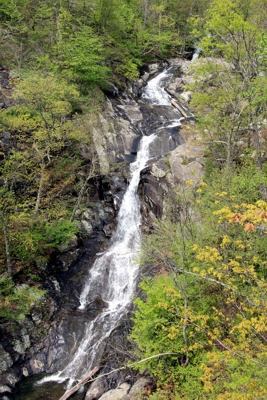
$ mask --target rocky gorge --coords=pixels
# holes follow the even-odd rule
[[[128,91],[121,93],[112,84],[106,95],[104,108],[93,128],[93,138],[100,165],[101,176],[92,179],[91,186],[92,205],[79,213],[81,233],[88,239],[81,241],[76,236],[67,246],[59,248],[57,254],[53,255],[49,265],[51,272],[44,285],[47,290],[47,295],[41,309],[32,310],[31,315],[24,321],[20,322],[20,328],[12,332],[6,326],[1,333],[0,362],[1,380],[0,392],[3,399],[26,398],[36,399],[47,398],[59,398],[63,390],[61,386],[57,393],[53,385],[48,389],[43,388],[36,394],[32,393],[30,398],[13,391],[18,380],[34,375],[55,373],[63,362],[67,365],[73,349],[81,340],[81,333],[77,328],[92,320],[108,306],[97,290],[83,312],[79,311],[79,294],[83,284],[85,271],[92,266],[96,256],[106,250],[117,223],[116,219],[129,179],[129,164],[135,160],[142,135],[151,135],[157,128],[157,139],[151,144],[149,161],[142,171],[138,190],[141,201],[143,233],[149,231],[151,221],[164,215],[164,196],[172,187],[191,179],[196,185],[203,171],[204,159],[201,141],[189,110],[190,93],[185,90],[185,85],[192,80],[190,73],[191,61],[176,59],[160,64],[152,64],[143,68],[140,79],[128,85]],[[88,390],[85,399],[133,399],[138,392],[148,385],[153,385],[152,379],[145,377],[137,380],[133,373],[128,370],[124,372],[115,372],[107,377],[96,380]],[[130,329],[129,321],[126,315],[112,332],[112,336],[101,347],[103,369],[101,373],[109,372],[118,366],[118,352],[114,348],[125,352],[121,345]],[[151,104],[142,96],[143,90],[149,80],[167,68],[169,72],[161,84],[186,113],[182,115],[175,107],[157,104]],[[84,393],[78,393],[75,398],[80,399],[84,397]],[[129,361],[129,356],[122,356],[121,361]],[[180,120],[178,125],[172,122]]]

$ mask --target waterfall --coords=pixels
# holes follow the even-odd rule
[[[107,251],[100,254],[88,272],[80,297],[79,312],[86,312],[86,309],[98,293],[105,306],[101,311],[92,321],[84,323],[81,327],[76,328],[82,332],[82,340],[75,340],[69,355],[69,360],[65,361],[58,372],[39,381],[39,385],[50,381],[63,382],[68,380],[69,387],[75,380],[80,379],[95,366],[104,347],[105,340],[116,327],[121,319],[130,308],[135,291],[139,268],[136,261],[136,255],[140,249],[141,241],[140,235],[141,221],[140,204],[137,192],[141,171],[146,165],[149,159],[153,141],[162,140],[155,134],[142,137],[136,160],[130,165],[131,175],[130,183],[125,194],[118,214],[117,227],[111,239],[111,244]],[[180,125],[180,119],[176,110],[171,106],[168,94],[164,91],[163,86],[172,74],[169,68],[147,83],[143,96],[147,103],[163,106],[172,116],[166,122],[167,127],[172,128]],[[159,136],[162,129],[162,123],[156,130]]]
[[[102,312],[97,315],[95,319],[87,324],[84,329],[83,339],[72,359],[64,369],[53,375],[43,379],[38,383],[44,383],[48,381],[53,381],[62,382],[69,379],[71,384],[74,379],[79,379],[93,367],[101,345],[114,329],[121,318],[126,312],[132,301],[132,297],[134,293],[136,280],[138,273],[138,266],[134,258],[140,248],[140,238],[141,216],[139,199],[137,193],[140,175],[140,171],[144,168],[149,158],[149,146],[155,136],[151,135],[142,137],[136,161],[131,164],[131,170],[132,178],[123,199],[118,216],[118,223],[117,228],[111,240],[112,242],[111,247],[98,258],[91,268],[80,297],[80,310],[84,310],[91,300],[90,295],[92,287],[95,291],[97,285],[98,291],[107,306]]]

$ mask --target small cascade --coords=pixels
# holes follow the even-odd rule
[[[158,75],[153,79],[148,82],[144,89],[142,94],[142,98],[146,100],[149,104],[156,105],[166,106],[170,106],[170,101],[169,96],[165,90],[164,91],[165,81],[169,79],[172,74],[172,67],[170,67]]]
[[[193,54],[191,62],[192,61],[193,61],[199,58],[199,56],[202,50],[201,48],[197,46],[195,49],[194,53]]]

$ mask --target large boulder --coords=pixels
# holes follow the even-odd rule
[[[123,383],[120,385],[115,389],[110,390],[102,395],[99,399],[100,400],[119,400],[123,398],[128,392],[130,388],[130,384],[126,383]]]
[[[127,395],[126,395],[121,399],[124,400],[139,400],[144,392],[145,391],[153,386],[153,379],[150,377],[142,377],[138,379],[131,388]]]
[[[98,399],[108,390],[108,386],[107,381],[105,377],[100,377],[93,382],[88,390],[87,391],[84,400],[94,400]]]

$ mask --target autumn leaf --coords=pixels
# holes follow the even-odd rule
[[[255,231],[255,226],[251,223],[246,223],[244,226],[244,230],[247,231]]]
[[[232,215],[232,218],[233,222],[239,222],[240,220],[240,215],[235,213],[235,214]]]

